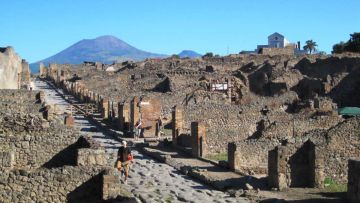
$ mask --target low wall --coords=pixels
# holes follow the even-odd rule
[[[120,177],[115,178],[113,177],[111,181],[107,178],[112,174],[111,170],[101,167],[78,167],[66,166],[66,167],[50,169],[42,169],[31,172],[21,170],[9,171],[2,171],[0,174],[0,198],[2,202],[85,202],[103,202],[103,200],[109,200],[117,198],[130,199],[132,194],[121,188],[120,181],[116,182]]]

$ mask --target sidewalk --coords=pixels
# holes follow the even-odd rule
[[[195,158],[193,158],[182,152],[171,147],[138,147],[142,152],[158,160],[168,164],[172,166],[183,173],[199,180],[214,187],[219,190],[234,189],[248,189],[246,183],[250,184],[254,189],[263,189],[267,188],[265,178],[249,176],[242,176],[239,174],[231,171],[227,169],[205,161]]]

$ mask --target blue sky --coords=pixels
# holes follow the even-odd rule
[[[93,0],[60,0],[56,1],[44,0],[0,0],[0,46],[12,45],[21,56],[31,62],[37,61],[55,54],[82,39],[91,39],[101,35],[113,35],[140,49],[157,53],[168,54],[178,53],[182,50],[189,49],[202,53],[211,52],[218,54],[237,53],[242,50],[254,50],[257,44],[266,44],[268,35],[276,31],[282,34],[292,42],[301,41],[302,46],[307,39],[312,39],[318,43],[320,49],[329,53],[333,44],[342,41],[349,40],[349,34],[360,30],[360,0],[354,0],[265,0],[156,0]]]

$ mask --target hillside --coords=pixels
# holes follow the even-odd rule
[[[32,72],[38,72],[38,65],[41,61],[45,64],[51,63],[70,64],[80,64],[86,61],[95,61],[105,63],[113,63],[114,61],[119,62],[127,60],[132,60],[136,61],[143,60],[147,58],[162,58],[166,56],[166,55],[152,53],[140,50],[117,38],[113,36],[108,35],[106,36],[101,36],[97,38],[93,39],[85,39],[78,42],[74,44],[62,51],[52,56],[32,64],[31,65]]]

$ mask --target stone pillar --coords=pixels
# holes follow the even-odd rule
[[[48,120],[49,121],[53,120],[53,117],[55,113],[55,107],[51,105],[47,105],[46,104],[45,109],[43,113],[44,119]]]
[[[320,148],[315,145],[314,144],[314,149],[313,149],[315,154],[312,157],[309,157],[311,161],[311,158],[313,157],[314,160],[312,164],[314,165],[314,179],[313,187],[318,188],[324,188],[325,173],[324,171],[325,163],[324,159],[325,160],[323,149]]]
[[[80,102],[84,103],[85,99],[85,88],[83,87],[81,87],[79,93],[79,95],[80,99],[79,97]]]
[[[232,143],[228,143],[228,161],[230,169],[234,171],[239,169],[240,167],[240,162],[238,157],[240,152],[237,149],[236,143],[234,142],[230,142]]]
[[[46,70],[45,66],[42,62],[39,64],[40,76],[42,77],[46,76]]]
[[[99,101],[99,98],[97,93],[95,93],[93,94],[94,98],[94,101],[95,105],[98,105]]]
[[[45,95],[44,91],[40,91],[40,92],[36,94],[36,102],[39,103],[43,103],[45,100]]]
[[[76,99],[77,98],[78,90],[79,83],[77,82],[75,82],[74,85],[74,90],[73,95]]]
[[[129,128],[129,105],[125,103],[120,103],[119,101],[118,106],[118,126],[119,130],[123,131],[127,131]]]
[[[268,152],[268,184],[270,187],[277,188],[280,190],[287,188],[288,188],[287,180],[286,175],[286,170],[287,160],[286,162],[287,154],[287,148],[283,146],[277,146],[276,148]]]
[[[108,117],[109,112],[108,108],[109,104],[109,100],[105,98],[104,97],[101,101],[101,116],[103,119],[107,119]]]
[[[227,78],[227,86],[228,90],[227,88],[227,94],[229,103],[233,102],[232,101],[232,86],[231,79],[229,78]]]
[[[347,196],[349,203],[359,203],[360,201],[360,159],[358,158],[356,159],[350,159],[348,162],[348,187]]]
[[[175,106],[172,112],[172,143],[175,145],[177,145],[177,141],[179,134],[180,136],[180,131],[182,130],[183,126],[183,109],[179,106]]]
[[[112,102],[110,99],[108,102],[108,116],[109,120],[112,120],[113,118],[113,114],[112,109],[113,111],[112,106]]]
[[[136,123],[140,118],[140,112],[138,104],[139,103],[139,99],[138,97],[134,97],[130,104],[130,129],[132,132],[134,128]]]
[[[191,128],[192,146],[192,155],[195,157],[203,157],[207,154],[206,137],[206,129],[204,124],[199,122],[192,122],[191,124]]]
[[[71,115],[67,115],[66,117],[65,115],[64,124],[67,126],[74,126],[75,122],[75,120],[73,116]]]

